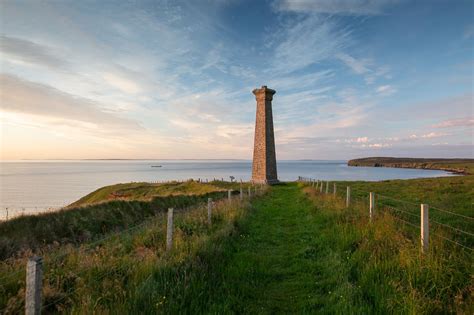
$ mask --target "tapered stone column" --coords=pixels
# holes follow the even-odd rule
[[[264,86],[259,89],[252,90],[257,102],[255,134],[252,175],[252,182],[256,183],[273,184],[278,183],[274,134],[272,110],[272,101],[275,91]]]

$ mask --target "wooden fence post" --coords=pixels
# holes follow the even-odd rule
[[[232,190],[228,190],[228,198],[229,204],[231,202],[232,194]]]
[[[166,245],[166,250],[168,251],[172,249],[173,243],[173,208],[169,208],[168,211],[167,222],[167,226]]]
[[[240,199],[242,202],[243,198],[243,192],[242,183],[240,186]]]
[[[333,193],[335,197],[336,195],[337,186],[335,182],[333,185]]]
[[[350,206],[351,196],[351,190],[350,186],[347,186],[346,193],[346,207],[348,208]]]
[[[212,221],[212,198],[208,198],[208,203],[207,214],[208,224],[211,225]]]
[[[426,204],[421,204],[421,238],[422,252],[424,253],[428,252],[429,242],[429,206]]]
[[[322,194],[323,193],[323,189],[324,183],[325,182],[321,181],[320,188],[320,193]]]
[[[251,198],[251,186],[249,186],[248,189],[248,197]]]
[[[326,181],[326,194],[330,193],[329,192],[329,183],[330,182]]]
[[[42,286],[42,281],[43,265],[41,257],[36,256],[29,259],[27,263],[26,280],[25,310],[25,315],[37,315],[41,313]]]
[[[370,220],[371,222],[374,215],[375,201],[375,194],[372,192],[370,192],[369,197],[369,212]]]

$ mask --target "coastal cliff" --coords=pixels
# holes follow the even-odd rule
[[[464,175],[470,175],[474,174],[474,159],[440,159],[418,158],[406,158],[384,157],[370,157],[366,158],[355,159],[348,161],[348,166],[380,167],[409,168],[420,169],[441,170]]]

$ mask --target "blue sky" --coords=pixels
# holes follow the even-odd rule
[[[255,100],[251,90],[264,84],[276,90],[273,105],[278,159],[347,159],[366,156],[474,157],[473,128],[474,10],[472,1],[344,0],[276,0],[260,1],[238,0],[157,1],[2,1],[0,33],[1,81],[1,159],[108,158],[252,158]]]

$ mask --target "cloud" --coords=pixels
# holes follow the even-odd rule
[[[277,90],[280,95],[280,91],[290,91],[292,92],[304,90],[314,90],[315,86],[319,83],[324,83],[335,76],[335,72],[330,69],[320,71],[312,72],[307,74],[299,75],[292,75],[280,76],[273,78],[268,81],[268,85]]]
[[[422,134],[416,135],[418,134],[412,134],[406,139],[404,140],[408,140],[425,139],[429,139],[443,137],[451,135],[449,134],[443,133],[429,132],[431,133]]]
[[[273,67],[275,71],[282,73],[289,73],[320,62],[324,60],[332,58],[347,46],[350,33],[348,30],[340,29],[336,23],[330,20],[316,16],[308,16],[284,27],[282,34],[281,42],[276,46],[273,61]]]
[[[446,120],[432,126],[434,128],[444,128],[463,127],[470,127],[474,126],[474,118],[470,117],[465,117],[467,118],[463,118]]]
[[[103,76],[104,80],[109,84],[117,88],[126,93],[131,94],[136,94],[142,91],[141,87],[135,82],[131,80],[126,77],[111,73],[105,73]]]
[[[0,38],[0,49],[1,53],[6,55],[9,60],[22,62],[34,65],[44,66],[55,69],[64,69],[68,67],[68,63],[54,54],[52,48],[39,44],[32,41],[18,38],[1,35]]]
[[[384,85],[377,87],[376,92],[381,95],[386,96],[392,95],[393,94],[397,91],[393,86],[389,85]]]
[[[358,60],[347,54],[343,53],[340,53],[336,55],[337,58],[343,62],[356,73],[359,74],[364,74],[370,71],[371,70],[367,67],[371,64],[370,60],[366,59]]]
[[[100,132],[115,132],[120,129],[122,132],[131,131],[140,131],[144,129],[136,122],[104,111],[99,108],[100,105],[87,99],[68,94],[46,85],[23,80],[17,77],[3,73],[0,78],[2,110],[6,111],[46,117],[55,119],[55,123],[66,124],[73,127],[78,126],[77,122],[81,122],[80,126],[92,126]]]
[[[401,2],[396,0],[281,0],[276,2],[275,6],[277,10],[284,11],[302,12],[321,13],[345,15],[375,15],[382,14],[385,8],[396,3]]]
[[[385,65],[376,67],[371,59],[367,58],[357,59],[350,55],[345,53],[340,53],[335,56],[355,73],[360,75],[364,75],[364,79],[367,84],[371,84],[375,83],[376,79],[382,77],[386,79],[390,79],[391,75],[389,74],[390,68]]]
[[[441,137],[446,136],[449,134],[442,133],[430,132],[431,133],[424,134],[418,137],[428,139]]]
[[[391,144],[385,143],[376,143],[372,144],[369,144],[368,147],[371,148],[384,148],[391,147]]]

